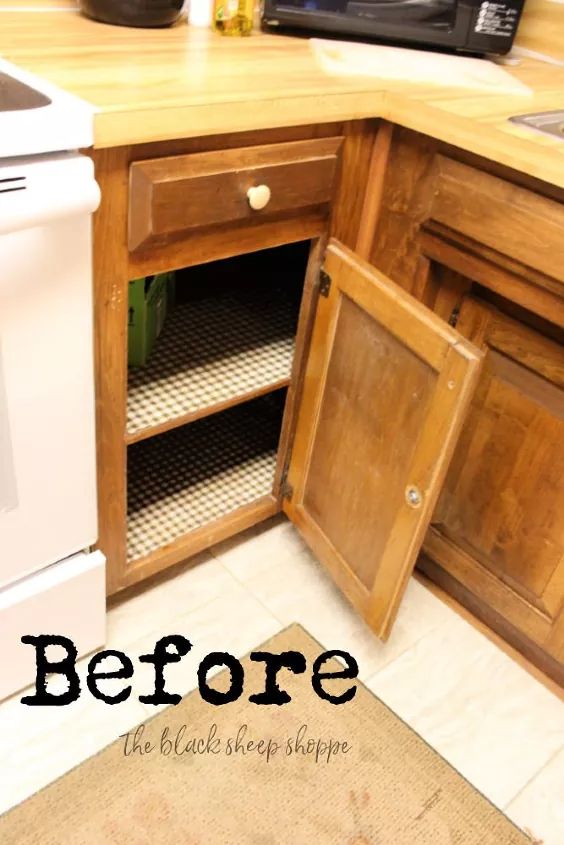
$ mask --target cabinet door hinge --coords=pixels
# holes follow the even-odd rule
[[[453,309],[451,314],[448,320],[448,324],[452,327],[456,327],[459,318],[460,310],[460,306],[455,306]]]
[[[288,481],[288,467],[286,467],[283,472],[281,477],[280,488],[280,494],[281,498],[291,500],[294,491],[292,485]]]
[[[319,294],[327,298],[329,295],[332,281],[330,276],[324,269],[320,269],[319,276]]]

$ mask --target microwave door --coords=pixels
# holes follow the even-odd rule
[[[496,53],[507,53],[511,46],[524,0],[506,0],[505,4],[490,3],[490,6],[506,10],[508,18],[503,17],[503,29],[498,29],[491,24],[484,25],[482,20],[488,3],[481,0],[264,0],[263,20],[264,28],[297,27],[320,33],[327,32],[333,35],[358,37],[363,40],[388,43],[415,44],[425,48],[443,48],[475,54]],[[491,16],[499,18],[498,12],[494,9]]]
[[[473,13],[473,4],[481,0],[264,0],[265,6],[264,19],[267,25],[283,25],[304,27],[313,30],[344,34],[356,35],[366,38],[416,42],[425,45],[441,45],[461,48],[466,43]]]
[[[352,0],[346,6],[346,13],[351,16],[362,18],[388,24],[396,24],[406,26],[411,24],[436,29],[450,30],[454,25],[456,13],[456,0]]]

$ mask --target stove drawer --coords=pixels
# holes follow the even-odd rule
[[[0,591],[0,663],[2,670],[0,677],[0,700],[35,682],[35,647],[20,642],[23,635],[56,634],[73,640],[80,657],[104,645],[105,637],[105,557],[99,550],[88,554],[83,552],[68,558]]]
[[[330,137],[219,151],[174,156],[135,162],[130,167],[129,224],[129,250],[134,251],[161,244],[200,231],[223,227],[253,227],[267,221],[298,216],[307,210],[316,209],[328,218],[336,177],[341,137]]]

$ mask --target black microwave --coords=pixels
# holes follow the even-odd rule
[[[411,43],[479,54],[490,53],[503,54],[511,49],[525,0],[399,0],[264,0],[262,15],[263,28],[269,31],[280,27],[307,29],[313,32],[359,37],[365,40],[379,40]]]

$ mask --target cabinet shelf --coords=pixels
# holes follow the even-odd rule
[[[285,391],[280,391],[132,445],[128,449],[128,513],[127,554],[128,562],[146,557],[178,540],[184,536],[272,493],[275,473]]]
[[[294,350],[294,335],[297,316],[290,300],[283,296],[273,300],[272,296],[254,301],[228,296],[205,298],[184,303],[172,309],[149,363],[143,368],[129,370],[126,441],[132,443],[256,397],[289,384]]]

